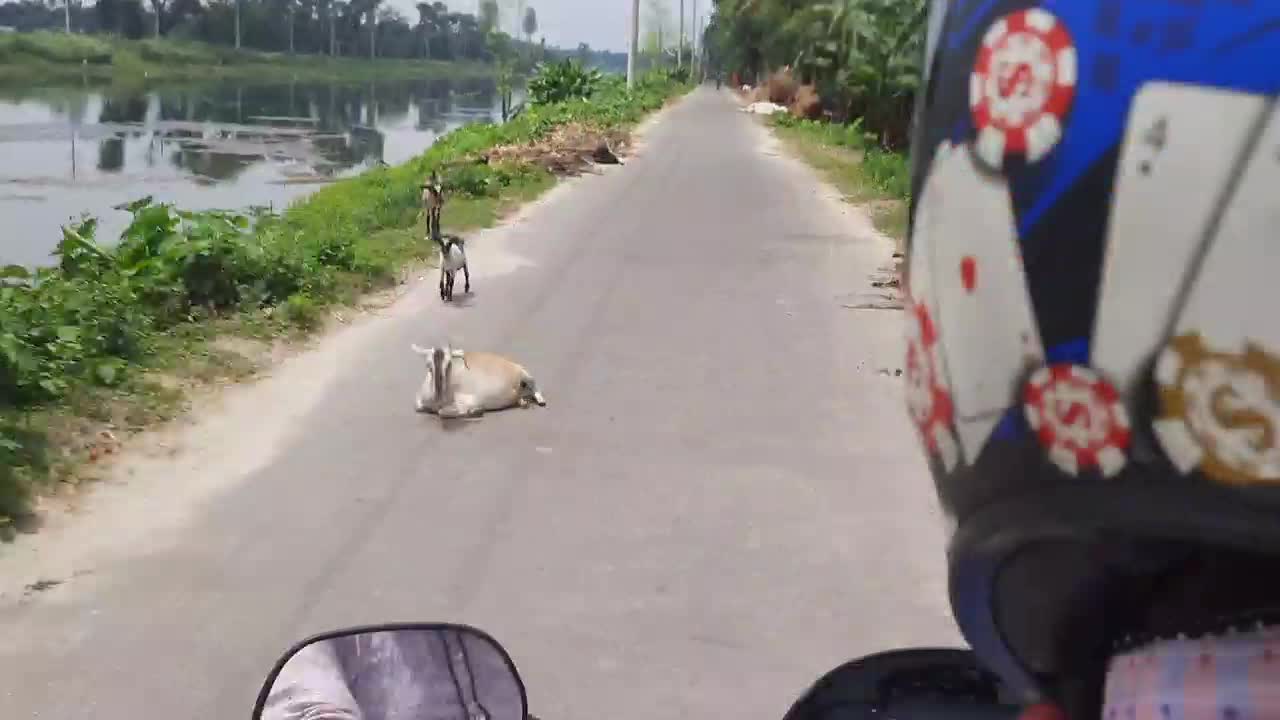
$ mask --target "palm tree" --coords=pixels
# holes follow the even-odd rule
[[[448,28],[446,17],[448,13],[448,7],[442,2],[437,0],[433,2],[420,2],[416,5],[419,15],[416,30],[421,35],[424,58],[431,58],[431,45],[433,38],[447,36]]]

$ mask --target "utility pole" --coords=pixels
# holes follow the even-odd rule
[[[71,27],[71,4],[72,0],[66,0],[64,5],[65,23],[65,31],[68,35],[72,32]]]
[[[680,6],[679,10],[680,14],[678,29],[679,33],[679,37],[677,55],[677,69],[683,68],[683,55],[685,35],[684,29],[685,27],[685,5],[684,0],[680,0]]]
[[[628,88],[633,88],[635,81],[635,69],[636,53],[638,52],[640,0],[632,0],[632,6],[630,30],[630,41],[628,46],[627,69],[627,84]]]
[[[696,74],[700,70],[701,64],[698,49],[701,35],[700,31],[701,25],[701,19],[698,14],[698,0],[693,0],[692,5],[692,16],[693,36],[691,42],[690,64]]]
[[[702,37],[706,30],[705,22],[705,18],[699,18],[699,43],[697,51],[698,53],[698,68],[701,75],[705,76],[706,72],[706,54],[705,45]]]

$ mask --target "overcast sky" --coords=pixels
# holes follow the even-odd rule
[[[573,48],[584,41],[594,48],[622,51],[626,50],[628,23],[631,0],[525,0],[526,6],[535,7],[540,27],[534,39],[544,34],[548,45]],[[394,6],[411,19],[418,15],[415,7],[418,0],[386,0],[388,4]],[[467,12],[475,12],[476,0],[446,0],[451,9]],[[670,29],[674,36],[680,0],[664,0],[671,11]],[[684,0],[686,16],[686,36],[692,38],[692,13],[694,0]],[[710,14],[711,0],[697,0],[699,14],[705,17]],[[652,5],[653,0],[641,0],[641,17],[647,17],[646,8]],[[503,20],[504,31],[510,32],[513,26],[509,16]],[[503,5],[515,3],[510,0]]]

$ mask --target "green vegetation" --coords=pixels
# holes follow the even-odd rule
[[[910,182],[909,163],[905,154],[915,93],[920,83],[927,4],[924,0],[713,0],[714,13],[703,38],[711,68],[722,74],[737,73],[742,79],[761,81],[771,100],[792,105],[792,112],[814,118],[822,110],[833,122],[794,118],[789,113],[774,117],[775,130],[808,162],[818,169],[843,192],[848,200],[866,205],[878,227],[901,245],[906,231]],[[801,99],[820,100],[807,108]]]
[[[528,83],[528,96],[531,103],[538,104],[545,104],[565,101],[577,98],[589,98],[601,84],[602,76],[598,70],[587,70],[571,58],[566,58],[558,62],[540,66],[537,73]]]
[[[111,37],[44,32],[0,34],[0,83],[21,83],[82,81],[128,83],[151,81],[239,78],[266,81],[277,79],[350,79],[355,80],[467,74],[482,75],[492,73],[491,68],[478,62],[459,62],[387,59],[375,60],[320,56],[302,56],[234,49],[196,42],[156,39],[130,41]]]
[[[878,229],[895,240],[900,250],[906,231],[908,204],[911,187],[908,159],[904,154],[880,148],[874,134],[866,132],[859,120],[848,125],[796,119],[786,114],[778,114],[773,121],[775,129],[803,159],[817,169],[844,194],[848,201],[866,205]]]
[[[227,347],[228,338],[248,343],[315,330],[339,306],[357,302],[364,293],[394,284],[404,268],[435,253],[421,238],[420,183],[433,170],[440,170],[451,199],[444,217],[449,232],[492,223],[507,206],[535,197],[554,183],[553,177],[533,163],[481,162],[494,147],[533,145],[568,123],[604,131],[629,127],[687,87],[655,74],[628,91],[618,77],[605,78],[591,98],[532,106],[508,124],[474,124],[449,133],[423,155],[401,166],[375,169],[325,188],[281,213],[186,212],[145,199],[129,205],[133,220],[115,247],[98,243],[91,218],[65,229],[56,267],[33,271],[11,266],[0,271],[0,524],[24,517],[31,495],[47,482],[76,479],[76,468],[98,451],[87,441],[105,427],[127,432],[172,415],[182,408],[183,388],[195,383],[242,377],[254,369],[252,359]]]
[[[921,79],[922,40],[927,4],[922,0],[713,0],[715,11],[703,38],[712,66],[726,73],[737,73],[743,78],[763,81],[772,69],[790,65],[801,82],[814,85],[824,104],[838,120],[862,118],[865,126],[885,147],[900,148],[906,145],[914,95]]]

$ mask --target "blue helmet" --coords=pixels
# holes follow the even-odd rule
[[[928,453],[940,500],[953,524],[948,547],[952,608],[964,635],[987,664],[1029,695],[1059,695],[1097,669],[1123,636],[1153,625],[1148,609],[1167,579],[1188,568],[1280,568],[1280,279],[1280,4],[1272,0],[1057,0],[1038,4],[992,0],[933,0],[913,140],[913,193],[905,279],[908,301],[907,388],[909,411]],[[1280,603],[1280,584],[1270,572],[1247,582],[1268,592],[1240,591],[1237,604]],[[1236,558],[1230,562],[1206,561],[1206,551]]]

